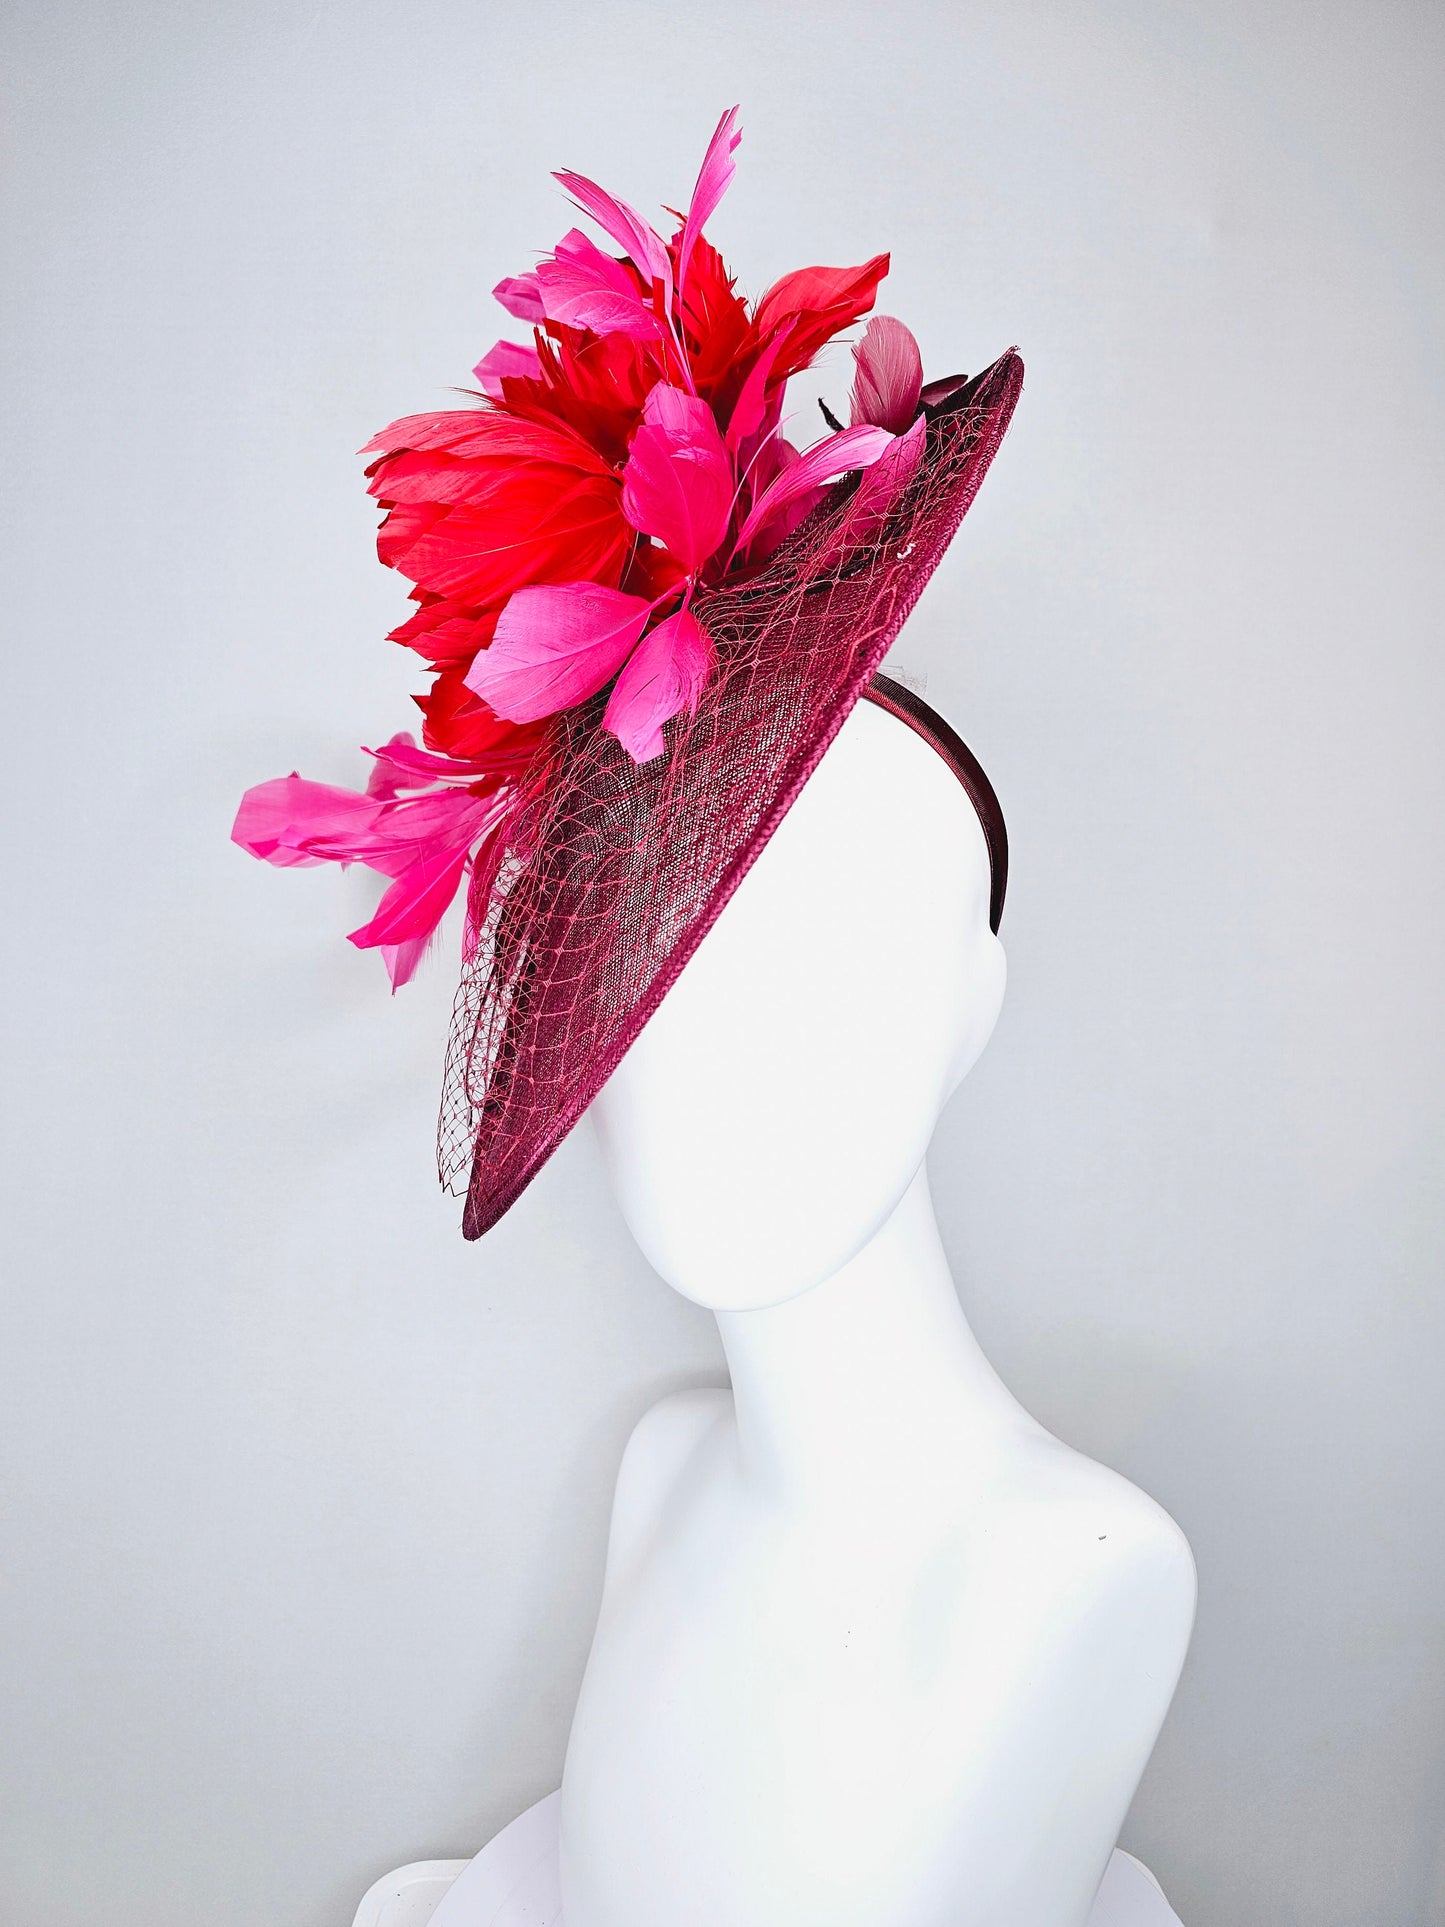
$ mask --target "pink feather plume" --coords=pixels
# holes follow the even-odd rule
[[[536,273],[527,273],[522,275],[504,278],[493,290],[494,298],[515,318],[539,325],[545,318]]]
[[[795,499],[834,480],[851,470],[865,468],[881,457],[896,439],[886,431],[872,426],[854,426],[822,439],[785,467],[761,493],[739,531],[736,548],[745,549],[759,530]]]
[[[737,127],[738,106],[734,105],[722,115],[707,149],[691,198],[678,249],[677,281],[679,292],[685,285],[690,257],[706,223],[718,206],[735,173],[732,156],[742,138],[741,129]]]
[[[503,340],[493,346],[472,371],[480,389],[491,398],[499,401],[503,399],[502,378],[507,377],[538,378],[542,369],[535,346],[518,344]]]
[[[661,726],[681,711],[693,712],[712,669],[715,651],[711,638],[689,609],[683,608],[648,631],[619,674],[604,713],[603,726],[614,734],[637,762],[644,763],[661,754],[665,746]]]
[[[349,936],[356,946],[382,948],[394,989],[409,979],[457,889],[474,845],[491,834],[508,811],[509,800],[496,795],[480,798],[461,788],[436,789],[421,796],[396,799],[394,783],[384,783],[380,793],[368,795],[307,781],[295,774],[250,788],[242,798],[231,838],[249,853],[279,867],[358,861],[391,881],[372,919]]]
[[[654,606],[647,600],[586,580],[561,585],[529,586],[517,590],[502,609],[491,646],[480,652],[465,679],[466,686],[482,697],[498,715],[517,723],[534,721],[586,700],[609,682],[634,648]]]
[[[655,338],[661,331],[661,324],[643,298],[635,278],[625,264],[599,250],[580,230],[574,229],[558,243],[552,259],[542,261],[536,271],[547,319],[575,328],[588,329],[600,335],[622,334],[637,339]]]
[[[647,396],[642,425],[633,436],[623,480],[622,510],[633,527],[662,541],[690,575],[696,572],[717,551],[727,531],[735,490],[732,463],[709,405],[668,384],[657,383]]]
[[[566,189],[576,205],[591,216],[623,249],[650,283],[662,282],[665,304],[670,307],[672,287],[671,266],[666,247],[660,236],[631,208],[586,178],[571,172],[561,171],[553,176]]]
[[[852,395],[851,424],[871,424],[902,435],[918,413],[923,377],[922,361],[917,341],[905,324],[892,316],[876,315],[870,320],[854,350],[855,377]]]

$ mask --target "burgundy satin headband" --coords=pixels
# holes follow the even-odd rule
[[[1007,835],[1002,810],[995,792],[981,764],[950,725],[916,693],[897,681],[879,672],[863,691],[864,698],[906,723],[943,758],[968,793],[982,825],[988,849],[991,869],[990,927],[996,935],[1000,926],[1007,883],[1008,861]]]

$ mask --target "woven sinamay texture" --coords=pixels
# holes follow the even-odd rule
[[[923,456],[883,524],[860,500],[856,483],[840,487],[750,581],[698,595],[693,607],[717,646],[717,664],[693,717],[680,716],[667,729],[668,753],[640,767],[600,724],[605,695],[563,716],[547,772],[515,819],[499,870],[475,876],[469,900],[466,959],[454,1011],[439,1129],[439,1169],[450,1190],[470,1171],[463,1227],[468,1239],[482,1235],[511,1205],[596,1095],[767,841],[868,684],[965,515],[1002,438],[1022,384],[1022,362],[1011,352],[929,412]]]

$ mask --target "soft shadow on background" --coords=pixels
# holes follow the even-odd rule
[[[576,167],[646,208],[685,196],[718,111],[741,99],[747,138],[715,237],[754,294],[788,267],[894,250],[881,306],[913,324],[932,374],[976,368],[1016,340],[1030,372],[1015,427],[975,512],[894,653],[984,757],[1010,817],[1009,1000],[997,1040],[940,1129],[931,1168],[963,1295],[996,1364],[1043,1421],[1152,1491],[1185,1526],[1202,1570],[1198,1636],[1177,1704],[1126,1830],[1191,1927],[1438,1927],[1445,1919],[1445,1446],[1441,1382],[1442,584],[1442,14],[1426,4],[684,5],[18,4],[3,25],[6,634],[3,1543],[0,1547],[0,1919],[24,1927],[344,1927],[369,1881],[405,1860],[466,1853],[555,1781],[597,1597],[610,1484],[627,1427],[662,1389],[720,1375],[711,1322],[660,1286],[630,1246],[581,1131],[491,1237],[469,1248],[431,1176],[431,1137],[456,946],[393,1001],[379,962],[344,943],[376,895],[364,875],[275,874],[227,845],[241,788],[293,768],[344,784],[408,713],[409,659],[387,642],[405,586],[377,566],[355,448],[392,417],[441,404],[507,322],[487,293],[569,225],[550,167]],[[844,355],[798,393],[846,393]]]

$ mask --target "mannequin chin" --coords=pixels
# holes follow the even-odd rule
[[[651,1264],[680,1294],[717,1311],[738,1311],[786,1302],[831,1276],[863,1248],[895,1209],[918,1171],[942,1106],[983,1051],[997,1019],[1007,976],[1002,946],[989,927],[990,866],[983,831],[968,795],[939,756],[902,722],[865,701],[854,711],[798,799],[591,1109],[609,1173],[629,1227]]]

